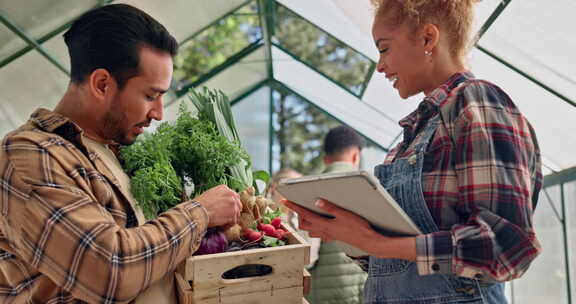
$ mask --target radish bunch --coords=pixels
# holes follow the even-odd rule
[[[250,227],[243,230],[243,238],[249,242],[261,242],[266,247],[271,247],[285,245],[285,240],[289,233],[286,229],[283,228],[280,216],[281,212],[279,209],[275,211],[268,211]]]

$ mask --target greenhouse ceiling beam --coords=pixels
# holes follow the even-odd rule
[[[516,67],[507,61],[478,44],[475,46],[481,51],[499,62],[503,64],[507,67],[518,73],[524,77],[550,93],[566,102],[572,106],[576,107],[576,102],[567,97],[548,86],[542,82],[536,79],[530,75]]]
[[[290,56],[296,61],[302,64],[313,71],[317,73],[325,79],[357,98],[359,102],[362,102],[361,97],[350,90],[335,80],[313,66],[304,61],[298,56],[292,53],[287,49],[278,44],[273,42],[272,44],[279,49],[285,53]],[[397,120],[393,118],[384,112],[383,112],[374,106],[368,103],[363,103],[374,111],[383,116],[395,124]],[[368,74],[371,79],[373,72]]]
[[[232,104],[230,105],[234,106],[236,104],[241,102],[242,100],[261,88],[265,86],[269,83],[269,79],[265,79],[261,81],[250,87],[242,93],[229,102]]]
[[[403,135],[404,131],[403,130],[399,132],[398,135],[396,135],[387,148],[388,151],[392,150],[394,148],[395,144],[399,138]]]
[[[278,3],[278,5],[282,6],[293,14],[309,23],[315,27],[319,30],[325,33],[330,37],[341,43],[349,48],[367,59],[372,62],[375,63],[371,58],[362,52],[351,46],[347,43],[338,38],[329,31],[326,30],[320,26],[291,9],[285,5],[281,3]]]
[[[293,90],[283,83],[275,79],[271,81],[271,85],[277,85],[281,87],[285,90],[293,94],[300,99],[312,105],[318,109],[320,111],[326,115],[342,124],[347,125],[349,125],[348,124],[341,120],[337,118],[327,111],[313,102]],[[355,129],[357,133],[361,135],[365,138],[371,143],[383,150],[384,152],[388,153],[389,151],[388,149],[384,147],[380,144],[374,141],[368,136],[367,136]]]
[[[473,44],[471,45],[476,45],[481,38],[485,33],[492,25],[510,3],[513,0],[501,0],[498,6],[497,7],[489,17],[485,23],[484,23],[476,34],[473,39]]]
[[[297,55],[293,54],[291,51],[277,43],[273,42],[272,41],[272,45],[281,50],[285,53],[291,57],[296,61],[304,65],[308,68],[312,70],[320,75],[332,83],[336,85],[350,94],[357,98],[360,98],[359,94],[357,94],[352,91],[336,80],[330,77],[323,72],[316,68],[312,65],[303,60]]]
[[[68,76],[70,76],[70,72],[55,58],[51,55],[34,39],[27,34],[14,23],[9,20],[6,16],[0,14],[0,22],[17,35],[28,44],[31,48],[35,49],[43,56],[55,66],[64,73]]]
[[[361,91],[358,97],[360,99],[362,99],[366,91],[367,87],[373,76],[376,68],[376,63],[375,63],[371,61],[371,63],[367,76],[363,82]]]
[[[275,8],[275,0],[259,0],[258,4],[259,8],[260,16],[260,23],[263,35],[265,52],[265,57],[267,72],[268,79],[274,79],[274,74],[272,60],[272,37],[274,36]]]
[[[569,235],[570,231],[569,227],[570,223],[569,224],[570,217],[566,215],[568,215],[568,210],[566,205],[565,189],[565,185],[561,183],[560,187],[561,201],[563,222],[562,223],[563,240],[564,246],[564,259],[565,271],[566,279],[565,277],[568,304],[571,304],[572,302],[571,268],[570,241]]]
[[[197,87],[203,83],[209,80],[221,72],[225,70],[229,67],[237,63],[260,48],[263,45],[261,39],[249,45],[237,53],[227,59],[221,64],[215,67],[208,72],[204,74],[197,80],[191,83],[176,91],[176,95],[177,99],[186,93],[190,88]],[[165,107],[169,106],[172,102],[165,104]]]
[[[28,43],[27,43],[25,47],[17,51],[5,59],[0,62],[0,68],[1,68],[32,50],[36,48]],[[36,40],[40,45],[59,34],[60,34],[70,27],[72,21],[71,21],[64,24],[52,31]],[[98,6],[97,4],[94,8],[100,7],[107,4],[113,2],[113,0],[100,0]],[[0,17],[2,17],[1,13]]]
[[[576,167],[570,167],[572,168],[565,169],[559,172],[550,174],[544,177],[543,186],[544,187],[549,187],[560,184],[567,183],[571,182],[576,180]]]
[[[238,10],[242,8],[251,2],[256,1],[254,0],[247,0],[227,12],[220,17],[216,18],[216,19],[205,26],[196,31],[186,38],[181,41],[179,41],[179,45],[181,45],[193,39],[201,33],[211,27],[217,24],[224,19],[232,15]]]
[[[342,84],[326,75],[318,69],[307,63],[298,56],[294,54],[282,46],[278,43],[274,42],[272,44],[291,56],[298,61],[304,64],[337,85],[351,94],[361,99],[364,94],[367,87],[368,83],[371,79],[374,71],[376,67],[376,63],[371,58],[366,55],[335,36],[330,32],[325,30],[313,22],[299,14],[293,10],[282,4],[278,3],[281,6],[293,14],[297,17],[303,20],[320,31],[324,33],[329,37],[340,43],[358,54],[366,59],[371,63],[371,67],[369,68],[369,72],[366,74],[361,91],[357,94],[353,92]]]

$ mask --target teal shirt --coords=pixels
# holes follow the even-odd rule
[[[348,162],[338,161],[327,165],[323,172],[324,173],[330,173],[341,172],[354,171],[358,170],[358,169],[354,167],[352,163]]]

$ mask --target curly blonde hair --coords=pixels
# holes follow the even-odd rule
[[[464,59],[470,47],[470,32],[472,27],[474,15],[473,5],[481,0],[370,0],[375,9],[375,16],[376,20],[386,22],[387,25],[396,26],[407,24],[415,31],[419,29],[424,25],[429,23],[435,24],[446,33],[450,44],[450,53],[460,59]]]

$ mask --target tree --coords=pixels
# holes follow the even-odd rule
[[[283,6],[277,4],[275,31],[275,38],[283,48],[349,90],[358,94],[362,89],[372,62],[367,58],[351,49],[344,44],[295,14]],[[289,167],[305,174],[317,173],[323,169],[323,159],[322,146],[324,137],[331,128],[336,126],[340,123],[316,107],[293,94],[284,87],[278,85],[274,88],[273,101],[273,125],[278,154],[274,156],[274,161],[278,162],[278,168]]]
[[[363,90],[365,80],[373,63],[367,58],[276,2],[275,5],[273,41],[305,63],[319,71],[354,94],[358,94]],[[273,168],[291,167],[305,174],[319,172],[323,167],[322,143],[324,134],[340,123],[313,105],[298,97],[280,84],[272,82],[273,97],[272,122],[274,139]],[[218,21],[180,46],[179,54],[175,59],[175,70],[174,74],[180,88],[188,86],[254,43],[262,44],[262,32],[259,15],[258,1],[252,1],[228,16]]]
[[[274,144],[278,147],[278,153],[274,159],[278,164],[278,169],[288,167],[296,170],[305,174],[319,173],[323,168],[323,155],[322,151],[323,139],[329,129],[340,124],[339,122],[329,116],[313,105],[301,99],[282,86],[277,84],[273,87],[274,91],[273,98],[273,127],[275,138]]]
[[[182,44],[179,49],[179,53],[174,60],[174,77],[178,82],[178,90],[195,82],[202,76],[207,74],[213,69],[225,62],[228,59],[256,41],[261,40],[262,36],[256,3],[254,2],[240,8],[230,15],[225,17],[206,29],[198,33],[193,37]]]
[[[318,28],[283,6],[277,4],[275,31],[275,36],[278,40],[279,44],[289,52],[297,56],[303,61],[318,70],[344,87],[356,94],[361,93],[366,78],[373,63],[368,58],[352,49],[342,42],[337,40],[326,32]]]

